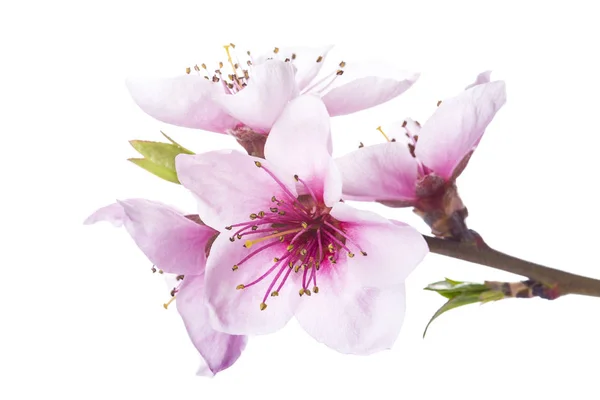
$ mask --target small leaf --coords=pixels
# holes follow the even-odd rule
[[[183,153],[192,155],[195,154],[195,153],[187,149],[176,142],[166,134],[165,133],[161,131],[161,134],[174,145],[178,147],[182,152]]]
[[[154,163],[148,159],[140,158],[130,158],[128,160],[149,172],[163,179],[173,183],[180,184],[180,183],[177,177],[176,171]]]

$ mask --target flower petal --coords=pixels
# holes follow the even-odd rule
[[[137,245],[154,265],[168,273],[188,275],[195,275],[203,273],[206,260],[206,246],[209,240],[213,238],[217,232],[211,228],[197,223],[187,218],[180,212],[161,203],[143,199],[128,199],[117,203],[124,213],[119,215],[118,207],[113,205],[101,209],[91,216],[85,223],[92,223],[100,221],[104,218],[109,221],[113,221],[120,216],[125,227]],[[109,214],[106,210],[113,210],[114,214]]]
[[[331,116],[346,115],[384,103],[398,96],[410,88],[418,80],[419,74],[402,71],[390,71],[386,68],[380,67],[370,67],[352,64],[345,67],[343,76],[336,76],[335,80],[331,86],[320,93]]]
[[[184,75],[178,77],[166,79],[150,78],[144,78],[128,79],[126,83],[131,96],[136,103],[143,111],[159,121],[182,127],[200,129],[221,133],[225,133],[229,129],[233,128],[240,122],[228,114],[213,98],[217,94],[224,93],[222,86],[197,75]]]
[[[492,71],[491,70],[487,70],[487,71],[482,72],[477,76],[476,80],[465,88],[466,91],[472,87],[485,83],[489,83],[490,81]]]
[[[267,212],[272,205],[271,199],[273,195],[280,199],[288,199],[281,186],[262,169],[255,166],[257,160],[271,171],[275,172],[268,161],[254,157],[232,150],[223,150],[194,155],[177,155],[176,160],[176,168],[179,179],[182,185],[194,193],[198,201],[200,217],[209,225],[222,232],[227,225],[248,221],[250,213]],[[296,196],[295,188],[292,176],[278,178],[292,194]]]
[[[385,288],[403,283],[406,278],[422,260],[428,252],[427,244],[420,233],[410,226],[400,226],[372,212],[356,209],[344,203],[337,203],[332,208],[331,215],[342,223],[342,228],[346,235],[351,241],[348,247],[352,249],[358,247],[368,255],[364,256],[357,252],[353,258],[345,257],[348,265],[348,273],[353,275],[364,287]]]
[[[253,69],[247,86],[235,94],[222,94],[215,97],[215,101],[223,107],[228,113],[256,131],[263,133],[268,133],[274,123],[288,102],[297,95],[298,91],[295,81],[295,69],[291,64],[277,60],[270,60],[255,66]]]
[[[116,227],[122,227],[127,217],[126,216],[125,211],[122,205],[118,203],[114,203],[107,206],[100,208],[87,218],[84,222],[85,225],[90,225],[95,223],[104,221],[110,223]]]
[[[203,359],[203,363],[196,374],[204,376],[212,376],[234,364],[237,360],[246,346],[247,340],[246,336],[231,335],[214,330],[209,323],[209,312],[204,300],[205,283],[203,274],[194,276],[186,276],[176,296],[176,307],[182,318],[189,336],[191,340]]]
[[[270,58],[273,58],[282,61],[287,60],[296,67],[296,82],[300,90],[304,89],[317,75],[325,61],[327,54],[333,47],[333,45],[318,47],[306,47],[302,46],[286,47],[280,48],[276,54],[274,52],[262,55],[256,59],[256,64],[260,64]]]
[[[344,198],[352,200],[372,201],[376,200],[387,201],[397,200],[410,202],[417,199],[415,191],[418,167],[418,162],[410,154],[407,144],[399,142],[389,142],[361,148],[337,159],[336,162],[341,172],[342,177]]]
[[[327,286],[320,285],[319,293],[312,296],[301,303],[296,312],[296,317],[301,326],[313,337],[320,342],[342,353],[365,355],[391,348],[399,333],[404,320],[405,304],[405,291],[404,284],[399,284],[394,287],[382,290],[378,289],[357,287],[338,293],[328,290]]]
[[[311,187],[317,197],[323,198],[327,192],[326,202],[339,201],[341,194],[341,181],[329,151],[329,146],[331,134],[329,117],[324,104],[318,97],[311,95],[303,95],[290,102],[273,127],[265,146],[265,158],[271,162],[280,170],[291,176],[297,175]]]
[[[284,285],[277,297],[271,297],[270,293],[277,289],[277,285],[268,290],[279,269],[278,267],[268,276],[258,283],[241,290],[236,290],[237,285],[243,284],[248,285],[269,270],[274,265],[273,258],[287,254],[286,245],[279,242],[277,238],[273,239],[275,245],[267,248],[244,262],[240,263],[248,254],[269,243],[265,242],[256,245],[249,249],[245,248],[240,241],[231,242],[225,234],[219,236],[212,246],[206,272],[206,296],[210,312],[211,323],[214,328],[220,331],[232,334],[264,334],[273,332],[283,327],[293,315],[299,296],[289,285]],[[283,274],[290,270],[286,263],[282,263]],[[268,303],[268,307],[262,311],[259,305],[264,302]],[[239,268],[232,272],[232,267],[239,263]],[[267,300],[263,299],[267,293]],[[285,276],[281,274],[280,279]]]
[[[454,170],[461,162],[467,156],[473,151],[479,142],[486,128],[497,112],[504,104],[506,100],[505,84],[502,80],[475,86],[450,99],[443,101],[421,130],[416,148],[416,155],[419,160],[442,178],[449,179],[453,176]]]

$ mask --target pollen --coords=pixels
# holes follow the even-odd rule
[[[259,161],[255,161],[255,165],[259,168],[263,167],[262,166],[262,163]]]
[[[239,270],[237,269],[239,268],[238,265],[234,265],[232,268],[233,271]]]
[[[260,307],[259,305],[261,311],[265,310],[267,308],[267,304],[263,302],[264,303],[260,303]]]
[[[241,290],[245,288],[245,285],[243,284],[241,284],[237,286],[236,289],[237,290]]]
[[[308,227],[308,222],[307,224],[304,220],[301,224],[304,229],[307,229]]]
[[[275,297],[279,296],[279,295],[278,291],[274,291],[272,292],[271,292],[270,296]]]

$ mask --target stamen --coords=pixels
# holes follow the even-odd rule
[[[388,142],[390,142],[390,139],[389,138],[382,129],[382,127],[380,126],[377,128],[376,128],[384,137],[387,141]]]
[[[168,309],[169,305],[176,299],[176,296],[173,296],[168,302],[163,304],[163,307],[166,309]]]
[[[250,253],[235,265],[234,266],[234,267],[236,271],[237,267],[246,261],[250,258],[264,250],[278,243],[279,242],[273,242],[261,247]]]
[[[280,232],[270,235],[252,240],[247,240],[244,245],[244,247],[249,248],[253,245],[255,244],[269,239],[278,237],[284,235],[297,232],[303,230],[300,228],[295,228],[297,229],[293,229],[282,232]]]
[[[343,237],[349,242],[358,248],[362,255],[365,256],[368,254],[362,250],[360,246],[342,231],[334,226],[330,223],[328,221],[324,221],[324,224],[339,234]]]
[[[294,175],[295,180],[301,183],[309,193],[314,201],[317,202],[318,202],[318,200],[315,194],[311,188],[306,183],[304,180],[300,179],[298,175]]]

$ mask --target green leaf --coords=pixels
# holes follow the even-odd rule
[[[446,278],[444,281],[436,282],[429,285],[423,289],[437,292],[449,300],[440,308],[436,312],[429,321],[423,333],[424,338],[431,323],[441,315],[446,312],[455,308],[476,303],[485,303],[502,299],[506,296],[500,291],[491,289],[483,284],[456,281]]]
[[[156,164],[151,161],[147,159],[139,158],[132,158],[128,160],[149,172],[163,179],[173,183],[180,184],[175,169],[170,169],[160,165]]]
[[[178,147],[182,152],[183,153],[192,155],[195,154],[195,153],[187,149],[176,142],[166,134],[165,133],[161,131],[161,134],[174,145]]]

